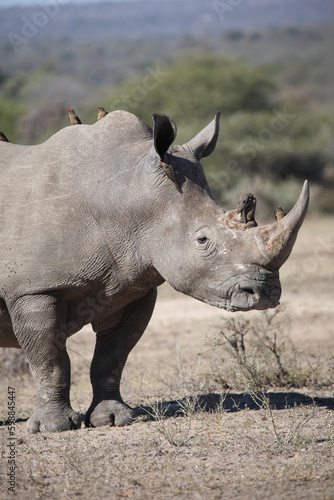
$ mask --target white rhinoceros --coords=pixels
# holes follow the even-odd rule
[[[231,311],[272,308],[278,305],[281,292],[278,270],[289,256],[306,212],[309,197],[307,182],[295,207],[281,221],[247,230],[232,230],[224,225],[225,210],[212,198],[200,161],[214,150],[218,135],[219,115],[190,141],[180,146],[172,145],[176,135],[176,126],[168,116],[154,115],[154,131],[134,115],[124,111],[114,111],[93,125],[68,126],[40,145],[26,146],[0,142],[1,213],[0,224],[0,262],[1,276],[0,299],[0,345],[4,347],[21,347],[27,356],[37,391],[37,407],[27,423],[29,432],[66,430],[80,427],[81,420],[70,404],[70,364],[65,340],[90,322],[96,334],[96,346],[91,368],[93,400],[86,416],[86,425],[98,426],[107,424],[122,425],[132,422],[133,413],[120,396],[120,379],[128,354],[143,334],[152,314],[156,298],[156,287],[166,281],[177,290],[212,305]],[[161,161],[168,165],[178,186],[166,174]]]

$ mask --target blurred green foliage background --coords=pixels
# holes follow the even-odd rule
[[[232,31],[212,37],[199,38],[181,35],[172,40],[120,39],[86,44],[65,39],[33,40],[15,57],[7,40],[0,43],[0,128],[12,142],[35,144],[45,140],[61,128],[68,125],[66,107],[73,107],[84,123],[94,123],[97,115],[96,106],[104,106],[107,110],[124,109],[133,112],[151,126],[153,113],[165,113],[174,119],[178,128],[177,144],[188,140],[212,120],[216,110],[221,110],[220,135],[216,151],[202,162],[214,197],[227,208],[233,208],[241,191],[252,191],[257,196],[261,219],[273,217],[273,207],[278,204],[289,210],[296,199],[305,178],[312,182],[311,211],[334,213],[334,149],[333,142],[334,120],[334,68],[331,61],[334,48],[333,24],[324,27],[294,28],[247,33]]]
[[[145,75],[129,79],[111,92],[106,92],[105,100],[113,110],[115,105],[139,115],[146,123],[151,123],[151,110],[167,114],[175,120],[179,128],[178,142],[183,143],[196,133],[212,118],[215,110],[221,110],[220,137],[215,153],[207,160],[203,160],[207,176],[215,198],[222,203],[232,206],[242,190],[249,190],[256,192],[262,203],[262,213],[270,214],[270,207],[279,204],[289,209],[295,200],[303,180],[308,179],[320,189],[322,194],[317,203],[317,209],[324,211],[333,211],[334,191],[332,184],[333,178],[333,155],[332,144],[334,120],[331,114],[318,110],[312,110],[311,106],[297,98],[285,98],[267,68],[247,65],[242,62],[227,60],[216,54],[198,52],[188,54],[175,62],[160,69],[164,82],[145,92]],[[326,191],[328,198],[326,202],[323,197]]]

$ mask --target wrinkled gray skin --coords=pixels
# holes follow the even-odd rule
[[[81,427],[80,416],[72,410],[69,397],[70,367],[65,340],[90,322],[96,334],[96,346],[91,368],[93,400],[86,417],[86,425],[124,425],[131,422],[134,413],[122,400],[119,387],[122,371],[128,355],[143,333],[151,317],[156,299],[156,288],[166,280],[177,290],[212,305],[231,311],[272,308],[278,305],[281,292],[278,270],[290,253],[307,208],[308,190],[306,183],[295,208],[283,219],[270,225],[245,231],[228,229],[224,225],[224,209],[213,200],[199,160],[214,151],[218,133],[218,116],[194,138],[182,146],[172,146],[176,133],[175,124],[166,116],[154,115],[154,131],[133,115],[123,111],[115,111],[93,125],[65,128],[37,147],[0,143],[1,208],[0,231],[1,235],[0,254],[1,283],[0,290],[0,346],[22,347],[29,361],[37,392],[37,407],[27,423],[29,432],[60,431]],[[160,160],[172,165],[182,194],[164,173]]]

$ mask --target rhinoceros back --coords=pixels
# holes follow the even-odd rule
[[[108,210],[108,217],[115,220],[115,234],[120,231],[120,224],[116,227],[120,211],[120,203],[125,189],[129,189],[128,180],[136,166],[136,161],[150,150],[151,129],[135,116],[123,111],[115,111],[93,125],[67,126],[42,144],[31,146],[18,145],[5,143],[0,145],[0,260],[0,270],[4,280],[15,279],[17,266],[27,267],[27,271],[37,276],[35,281],[52,283],[55,273],[59,282],[63,282],[66,273],[75,273],[79,262],[83,262],[82,266],[89,267],[90,256],[101,252],[103,236],[100,229],[98,219]],[[63,274],[56,270],[63,269]]]

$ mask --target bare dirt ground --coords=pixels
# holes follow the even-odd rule
[[[334,353],[334,218],[307,218],[291,256],[281,271],[284,332],[279,332],[289,337],[295,346],[295,356],[306,356],[309,362],[323,363],[325,384],[306,382],[306,387],[268,387],[268,397],[256,403],[249,393],[232,384],[223,384],[226,373],[231,373],[229,362],[207,340],[218,335],[227,319],[236,318],[235,314],[224,312],[176,293],[167,284],[161,287],[154,315],[146,332],[129,357],[124,374],[122,389],[124,399],[139,410],[138,423],[122,428],[108,427],[51,434],[27,435],[26,422],[36,403],[30,375],[17,376],[3,373],[0,383],[1,420],[6,421],[8,417],[8,386],[15,389],[16,422],[13,440],[9,441],[11,427],[2,424],[1,437],[0,498],[40,499],[97,498],[168,499],[334,499],[334,419],[333,364],[329,359]],[[93,352],[94,333],[87,327],[67,342],[72,364],[72,406],[83,415],[90,403],[89,367]],[[7,460],[11,450],[8,443],[14,443],[15,473],[15,493],[8,492],[10,467]],[[238,315],[254,325],[264,317],[259,311]]]

